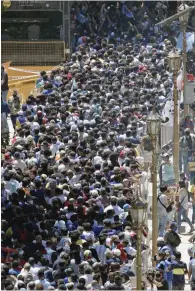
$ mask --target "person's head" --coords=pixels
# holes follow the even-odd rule
[[[38,272],[38,277],[40,280],[44,279],[44,269],[40,269]]]
[[[25,270],[29,272],[31,267],[32,266],[28,263],[25,263],[24,267],[24,271]]]
[[[35,282],[33,281],[29,282],[27,285],[27,289],[30,290],[35,290]]]
[[[88,265],[84,268],[85,274],[92,274],[93,268],[92,270],[91,266]]]
[[[122,277],[118,275],[116,276],[115,277],[114,281],[117,286],[121,286],[122,284]]]
[[[114,272],[110,272],[108,275],[108,279],[110,283],[113,283],[114,282],[115,274]]]
[[[170,227],[171,230],[176,231],[177,229],[177,223],[173,222],[171,222]]]
[[[179,182],[179,187],[181,188],[185,188],[186,186],[185,181],[181,180]]]
[[[163,162],[168,163],[169,161],[169,155],[167,154],[165,154],[162,156]]]
[[[19,264],[20,263],[16,260],[15,259],[12,263],[12,268],[14,269],[18,268]]]
[[[165,193],[167,190],[167,186],[161,186],[160,188],[160,192],[163,193]]]
[[[180,260],[181,258],[181,252],[176,252],[175,254],[175,258],[176,260]]]
[[[161,280],[163,277],[163,272],[159,270],[157,271],[156,272],[155,277],[156,281],[161,281]]]
[[[29,261],[30,266],[34,266],[35,262],[35,259],[32,257],[30,257],[28,263]]]
[[[191,119],[191,116],[190,115],[186,115],[185,120],[187,120],[187,121]]]
[[[164,260],[165,256],[165,252],[159,251],[158,255],[157,256],[157,260],[159,261]]]
[[[13,90],[13,97],[16,97],[18,95],[18,91],[17,90]]]
[[[35,290],[44,290],[44,286],[41,284],[36,284],[35,286]]]
[[[115,206],[116,204],[117,206],[117,198],[113,196],[111,198],[111,205]]]
[[[106,237],[102,235],[100,235],[99,238],[99,242],[102,246],[103,243],[104,245],[106,241]]]
[[[186,136],[190,136],[190,128],[186,128],[184,132]]]

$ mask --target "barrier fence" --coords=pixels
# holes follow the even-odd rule
[[[65,56],[65,43],[62,41],[41,41],[43,42],[37,41],[9,41],[1,41],[1,54],[2,62],[6,62],[11,60],[13,66],[44,66],[55,65],[56,63],[60,63],[64,60]]]

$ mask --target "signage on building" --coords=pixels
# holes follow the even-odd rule
[[[16,1],[9,1],[7,0],[2,2],[6,3],[4,2],[10,2],[10,3],[9,7],[5,7],[8,8],[5,10],[10,11],[24,11],[22,10],[29,11],[34,11],[38,10],[48,11],[57,11],[61,10],[61,1],[20,1],[22,0]]]

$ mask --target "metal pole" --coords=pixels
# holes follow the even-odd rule
[[[174,171],[176,183],[178,183],[179,179],[179,122],[178,103],[178,99],[177,80],[177,71],[175,71],[173,72],[174,82],[174,88],[173,92],[174,104],[174,126],[173,145],[173,155]]]
[[[152,181],[153,185],[152,190],[152,264],[154,268],[156,264],[154,258],[157,253],[157,246],[158,230],[158,226],[157,207],[157,159],[156,148],[157,138],[158,137],[154,136],[152,142],[153,140],[153,145],[152,164]]]
[[[141,244],[141,239],[142,233],[141,228],[142,227],[138,226],[137,233],[137,250],[136,265],[137,265],[136,268],[137,284],[137,288],[135,289],[139,290],[142,290],[142,256],[141,251],[142,253]]]
[[[62,1],[63,13],[63,41],[65,42],[66,54],[70,54],[71,48],[71,41],[70,36],[71,38],[70,25],[70,17],[71,1]]]
[[[186,91],[185,89],[185,85],[187,81],[187,73],[186,69],[187,57],[187,47],[186,36],[186,32],[187,22],[184,21],[180,24],[182,25],[183,39],[183,84],[184,82],[183,91],[183,99],[185,103],[186,94],[185,91]],[[184,116],[185,118],[189,111],[189,106],[186,104],[184,104]]]

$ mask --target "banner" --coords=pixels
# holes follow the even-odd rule
[[[187,52],[193,48],[194,38],[194,32],[186,32],[186,38],[187,48]],[[177,40],[177,44],[176,47],[178,50],[182,50],[183,44],[183,34],[181,31]]]

